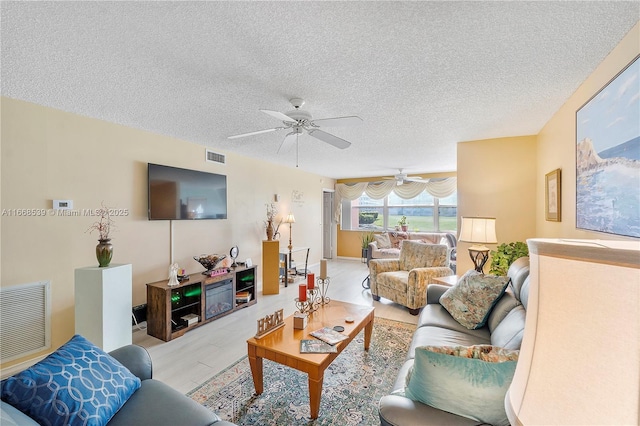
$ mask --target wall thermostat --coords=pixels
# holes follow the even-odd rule
[[[69,210],[73,209],[73,200],[53,200],[53,209],[60,210]]]

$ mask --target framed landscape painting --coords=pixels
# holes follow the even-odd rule
[[[576,227],[582,229],[640,238],[640,54],[626,67],[576,112]]]

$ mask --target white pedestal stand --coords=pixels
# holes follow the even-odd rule
[[[79,268],[75,270],[75,333],[81,335],[107,352],[132,343],[132,264],[113,264],[107,267],[91,267]]]

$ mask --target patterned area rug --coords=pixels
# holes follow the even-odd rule
[[[265,359],[263,364],[264,378],[264,392],[258,397],[255,393],[248,358],[244,357],[202,385],[186,394],[196,401],[215,412],[223,419],[242,425],[372,425],[379,424],[377,409],[379,399],[390,392],[399,370],[403,363],[416,325],[379,318],[375,318],[372,338],[369,351],[364,351],[364,331],[358,335],[325,371],[319,417],[315,420],[310,419],[307,374]]]

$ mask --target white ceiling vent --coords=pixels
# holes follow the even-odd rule
[[[226,164],[226,156],[223,154],[217,153],[207,149],[206,152],[206,161],[221,164]]]

